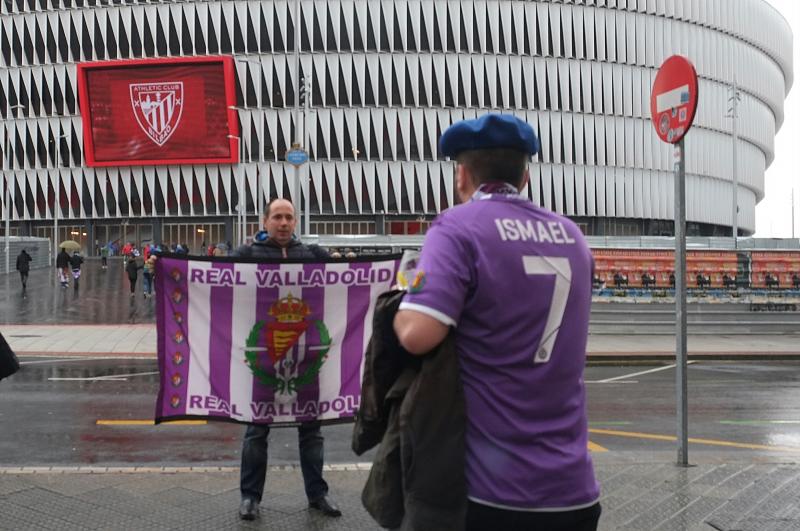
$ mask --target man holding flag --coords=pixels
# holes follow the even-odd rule
[[[255,235],[253,244],[238,248],[233,256],[264,258],[301,259],[325,259],[329,254],[319,246],[302,244],[294,235],[297,221],[292,203],[285,199],[275,199],[268,205],[264,218],[264,230]],[[238,514],[242,520],[254,520],[258,515],[266,478],[270,425],[252,424],[247,427],[243,443],[240,479],[241,502]],[[341,511],[328,497],[328,486],[322,476],[324,457],[324,441],[321,431],[321,424],[319,420],[301,423],[298,427],[299,453],[306,494],[311,508],[318,510],[327,516],[341,516]]]

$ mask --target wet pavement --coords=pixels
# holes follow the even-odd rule
[[[142,292],[142,279],[140,274],[138,279],[136,297],[130,297],[129,283],[121,259],[109,259],[108,269],[102,270],[99,259],[86,258],[82,268],[78,288],[71,278],[69,288],[61,288],[55,280],[56,273],[53,268],[32,270],[27,283],[27,290],[23,292],[18,274],[0,275],[0,320],[0,324],[120,324],[155,323],[155,299],[145,299]]]
[[[23,371],[0,383],[0,425],[15,428],[4,432],[0,440],[0,466],[84,465],[123,466],[237,466],[240,456],[242,425],[216,422],[193,425],[174,424],[147,425],[153,419],[158,380],[155,360],[127,359],[71,359],[23,358]],[[707,457],[800,459],[800,383],[795,362],[720,362],[706,361],[689,365],[690,437],[694,438],[689,455]],[[591,442],[598,453],[631,453],[668,452],[676,446],[669,438],[676,430],[674,398],[675,372],[672,365],[639,365],[635,366],[591,366],[586,373]],[[371,461],[371,455],[356,457],[350,450],[351,424],[326,426],[326,462],[335,464]],[[292,428],[274,429],[270,453],[271,464],[297,463],[296,429]]]

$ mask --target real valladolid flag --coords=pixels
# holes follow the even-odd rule
[[[161,256],[155,266],[160,387],[156,408],[156,421],[192,417],[269,424],[289,423],[316,419],[333,421],[352,417],[359,404],[363,354],[371,333],[372,317],[377,296],[392,286],[400,258],[395,256],[344,262],[331,260],[323,263],[284,261],[267,263],[252,259]]]

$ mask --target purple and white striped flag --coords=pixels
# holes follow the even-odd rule
[[[375,299],[393,284],[399,260],[398,255],[344,262],[334,261],[314,263],[295,261],[268,262],[244,258],[177,257],[169,254],[158,259],[155,268],[160,386],[156,408],[155,421],[191,417],[269,424],[292,423],[316,419],[331,421],[352,417],[359,404],[363,356],[370,335]]]

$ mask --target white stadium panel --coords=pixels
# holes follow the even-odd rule
[[[793,82],[792,34],[786,22],[764,0],[668,0],[631,2],[478,0],[301,0],[301,75],[314,80],[310,133],[312,212],[318,215],[431,215],[453,204],[452,163],[438,154],[438,136],[452,121],[489,112],[511,112],[528,118],[541,136],[543,151],[531,164],[531,199],[575,217],[668,220],[672,215],[672,148],[656,141],[649,115],[649,96],[655,69],[669,54],[685,53],[695,62],[700,78],[701,103],[692,133],[687,136],[689,222],[730,227],[731,163],[731,119],[725,116],[734,72],[741,95],[738,151],[740,228],[753,232],[755,203],[764,196],[764,172],[774,158],[774,137],[783,120],[783,102]],[[86,166],[79,106],[76,63],[149,57],[231,55],[235,57],[239,113],[245,147],[248,196],[270,198],[292,193],[293,172],[283,159],[294,138],[294,53],[295,4],[293,0],[238,0],[234,2],[124,0],[116,3],[90,2],[75,10],[62,0],[42,0],[35,11],[22,2],[0,2],[0,111],[12,150],[3,149],[9,178],[20,191],[13,199],[12,220],[48,221],[53,218],[56,188],[62,193],[62,218],[82,220],[163,217],[231,217],[238,192],[238,169],[228,166],[95,168]],[[56,143],[60,143],[60,165],[56,161]]]

